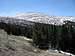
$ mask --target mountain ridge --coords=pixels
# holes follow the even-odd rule
[[[52,16],[41,13],[36,13],[30,12],[32,13],[21,13],[17,14],[14,16],[13,17],[9,16],[5,17],[5,18],[9,17],[7,18],[13,18],[12,20],[12,22],[14,18],[16,20],[16,19],[29,21],[40,23],[51,24],[56,25],[60,25],[65,24],[64,21],[71,21],[75,22],[75,16]],[[1,17],[2,17],[2,16],[1,15]]]

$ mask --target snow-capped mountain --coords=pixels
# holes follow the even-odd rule
[[[51,16],[41,13],[20,13],[15,16],[15,17],[21,19],[30,21],[42,23],[50,24],[61,25],[65,23],[63,22],[67,20],[70,21],[75,21],[75,17],[73,16]]]
[[[26,21],[35,22],[49,24],[60,25],[65,24],[64,21],[68,21],[66,20],[75,22],[75,16],[52,16],[41,13],[20,13],[15,16],[11,17],[12,16],[2,17],[0,15],[0,21],[4,21],[5,23],[9,23],[9,22],[17,24],[21,23],[22,24],[27,24]],[[28,24],[32,24],[30,23],[28,22]]]

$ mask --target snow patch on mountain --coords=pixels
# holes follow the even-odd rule
[[[75,17],[73,16],[51,16],[41,13],[20,13],[18,14],[14,17],[21,19],[30,21],[42,23],[50,24],[61,25],[65,23],[63,22],[67,20],[70,21],[74,21],[75,23]]]

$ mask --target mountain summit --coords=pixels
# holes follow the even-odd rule
[[[75,17],[73,16],[52,16],[41,13],[37,13],[32,12],[28,13],[20,13],[16,15],[17,18],[30,21],[42,23],[51,24],[60,25],[64,24],[64,21],[68,20],[69,21],[75,21],[74,18],[75,20]]]

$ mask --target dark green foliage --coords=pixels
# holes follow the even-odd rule
[[[74,45],[75,37],[75,24],[74,26],[75,22],[73,25],[72,23],[74,22],[67,22],[66,24],[62,26],[62,36],[63,40],[62,38],[63,43],[62,41],[63,45],[61,48],[63,51],[72,52],[70,53],[75,53],[75,43]]]
[[[46,47],[46,49],[50,48],[55,49],[55,48],[59,49],[59,47],[61,43],[60,44],[61,40],[61,31],[62,27],[61,26],[57,26],[53,25],[43,24],[38,23],[34,25],[33,30],[33,40],[36,45],[37,46],[38,46],[43,49],[45,49]]]
[[[75,53],[75,43],[74,45],[75,39],[75,23],[71,22],[67,22],[66,24],[60,25],[50,25],[52,24],[48,25],[49,24],[36,23],[33,28],[33,41],[35,45],[36,46],[37,46],[42,49],[48,49],[48,48],[61,50],[73,53]]]
[[[38,47],[42,49],[43,47],[44,49],[47,48],[48,48],[50,41],[49,43],[50,38],[48,38],[49,34],[48,36],[49,31],[47,30],[50,30],[46,28],[49,27],[49,26],[46,27],[46,24],[42,24],[38,23],[38,25],[36,22],[33,28],[33,40],[36,46],[40,46]],[[36,26],[36,27],[35,28],[35,26]]]
[[[25,36],[29,38],[32,38],[32,27],[26,26],[28,25],[24,26],[13,24],[8,23],[8,24],[1,22],[0,23],[0,28],[5,30],[8,34],[11,34],[19,36]]]

